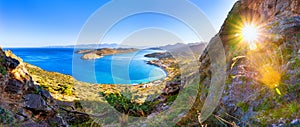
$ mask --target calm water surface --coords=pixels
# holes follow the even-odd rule
[[[164,78],[166,74],[164,70],[158,67],[151,65],[147,64],[146,61],[153,59],[144,57],[144,55],[149,53],[158,52],[158,50],[143,50],[136,52],[124,54],[109,55],[97,60],[81,60],[81,54],[74,53],[74,49],[70,48],[10,48],[13,52],[15,54],[23,59],[24,61],[42,68],[47,71],[51,71],[71,75],[77,79],[77,80],[91,83],[106,84],[135,84],[144,83]]]

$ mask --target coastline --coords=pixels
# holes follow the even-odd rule
[[[146,117],[154,113],[154,114],[163,111],[167,107],[168,107],[173,103],[169,101],[177,97],[173,94],[176,94],[180,89],[180,83],[176,77],[179,76],[179,69],[173,66],[177,64],[175,58],[164,58],[157,60],[152,60],[148,64],[161,67],[165,71],[169,73],[165,78],[153,81],[148,83],[144,83],[139,85],[125,84],[121,85],[115,84],[95,84],[78,81],[74,77],[56,72],[49,72],[44,70],[37,66],[32,65],[24,62],[20,59],[21,63],[25,65],[25,67],[28,72],[32,77],[32,81],[40,87],[40,89],[44,89],[50,93],[53,98],[57,103],[58,107],[62,109],[58,112],[64,116],[69,114],[65,112],[73,111],[77,114],[77,111],[82,111],[82,108],[76,108],[76,105],[80,104],[85,105],[92,105],[92,107],[85,107],[85,111],[81,112],[87,114],[96,114],[99,110],[107,112],[112,112],[115,110],[110,110],[111,106],[122,106],[120,107],[115,107],[118,111],[123,112],[123,105],[128,105],[137,107],[141,108],[130,113],[133,115]],[[79,121],[82,117],[77,117],[74,122]],[[118,101],[111,101],[110,98],[114,98]],[[130,97],[124,96],[130,92]],[[107,101],[114,104],[107,105]],[[125,99],[130,101],[126,102],[121,101]],[[94,110],[95,106],[97,107],[96,110]],[[87,123],[90,121],[86,121]]]
[[[126,86],[131,91],[135,91],[136,93],[144,95],[150,93],[160,93],[162,89],[166,86],[166,82],[171,80],[177,75],[179,70],[170,66],[175,64],[175,59],[171,58],[163,58],[161,59],[148,61],[147,64],[159,67],[167,74],[163,79],[159,79],[145,83],[137,84],[103,84],[89,83],[76,80],[73,76],[60,73],[56,72],[49,72],[44,70],[39,67],[26,63],[26,67],[28,71],[32,74],[34,80],[44,88],[52,93],[54,97],[59,100],[65,100],[69,101],[78,100],[86,95],[78,96],[79,95],[72,96],[75,94],[82,94],[79,89],[83,89],[79,87],[84,87],[88,89],[88,87],[96,89],[103,92],[108,91],[115,93],[118,93],[125,89]],[[141,103],[145,99],[137,100]],[[49,77],[47,78],[42,78],[43,75]],[[83,91],[85,90],[80,90]]]
[[[159,101],[158,98],[162,97],[168,87],[167,82],[172,79],[171,75],[163,79],[144,84],[147,87],[139,87],[131,85],[121,85],[111,84],[107,85],[99,84],[94,84],[77,81],[74,77],[56,72],[49,72],[44,70],[37,66],[26,63],[20,58],[16,56],[10,51],[6,51],[5,55],[10,57],[4,57],[4,58],[9,60],[7,66],[10,67],[12,66],[16,69],[3,72],[1,72],[7,76],[13,73],[15,80],[25,81],[21,78],[26,78],[27,81],[22,84],[27,85],[29,80],[31,83],[30,87],[34,87],[30,93],[25,93],[26,95],[25,101],[30,101],[28,103],[30,107],[35,107],[31,110],[37,110],[47,114],[48,108],[41,110],[39,110],[39,106],[43,106],[47,107],[48,103],[56,109],[51,110],[51,112],[55,112],[60,116],[68,121],[68,124],[74,124],[79,123],[85,124],[93,121],[92,117],[97,115],[101,110],[103,114],[112,113],[116,110],[120,112],[126,112],[123,106],[129,105],[132,110],[131,115],[140,116],[147,116],[158,111],[161,103],[165,103],[166,97]],[[163,64],[156,64],[160,65],[171,62],[171,59],[162,59],[159,61]],[[173,73],[170,68],[165,68],[169,73]],[[19,85],[21,91],[23,90],[22,85]],[[111,124],[114,124],[118,121],[112,121]],[[129,93],[130,93],[130,96],[124,96]],[[37,115],[40,119],[44,119],[38,115]],[[10,82],[14,82],[14,80],[9,80]],[[41,100],[44,103],[40,103]]]
[[[159,67],[150,65],[144,60],[154,60],[151,58],[142,57],[146,54],[156,52],[151,50],[139,51],[137,52],[118,55],[110,55],[106,56],[102,59],[94,61],[84,60],[80,59],[81,54],[74,54],[72,49],[66,49],[68,50],[57,48],[59,49],[29,49],[25,48],[23,49],[11,49],[14,53],[24,59],[24,61],[41,68],[47,71],[54,72],[58,72],[64,74],[70,75],[74,75],[74,78],[80,81],[86,82],[94,84],[96,83],[101,84],[115,84],[115,83],[120,84],[137,84],[148,83],[155,80],[162,79],[166,76],[165,70]],[[131,58],[128,57],[134,57],[132,62],[129,63],[135,62],[131,65],[130,73],[132,81],[129,79],[124,78],[124,80],[121,79],[119,80],[118,77],[122,77],[123,73],[116,77],[118,81],[114,83],[113,79],[115,77],[110,76],[111,75],[110,64],[114,57],[118,63],[114,62],[113,64],[117,64],[121,65],[113,68],[117,71],[121,71],[123,72],[128,71],[124,67],[128,66],[122,63],[123,60],[124,62],[128,61],[128,63]],[[99,73],[97,82],[84,75],[83,76],[79,75],[88,72],[84,70],[85,66],[91,65],[95,62],[97,62],[97,68],[96,72]],[[74,67],[73,69],[73,64],[74,60],[78,71],[73,74]],[[84,67],[81,70],[80,67],[80,66]],[[101,74],[105,74],[103,78]]]
[[[137,85],[133,85],[141,88],[145,88],[153,86],[155,86],[166,83],[168,81],[169,81],[174,78],[177,74],[179,70],[178,68],[173,68],[170,66],[178,64],[176,63],[174,58],[166,52],[163,53],[159,52],[153,52],[155,53],[145,54],[144,57],[151,58],[156,58],[157,60],[144,61],[148,64],[151,65],[158,67],[162,69],[166,75],[164,78],[160,79]]]
[[[163,60],[165,64],[166,63],[167,63],[168,60],[160,59],[161,60],[156,60],[146,61],[144,61],[148,63],[146,64],[152,65],[158,67],[162,69],[166,75],[164,78],[160,79],[159,79],[145,83],[136,85],[132,85],[135,86],[142,88],[145,88],[153,86],[156,86],[161,84],[169,80],[170,78],[171,80],[174,76],[175,75],[171,75],[175,73],[175,71],[171,69],[169,69],[167,65],[162,63]]]

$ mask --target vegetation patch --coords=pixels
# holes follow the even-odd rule
[[[76,98],[74,86],[75,82],[76,82],[73,77],[54,72],[49,72],[42,70],[42,69],[32,65],[26,64],[25,65],[25,66],[28,71],[32,76],[33,80],[37,82],[42,88],[48,91],[52,94],[55,99],[62,100],[66,100],[71,101],[76,100]]]
[[[239,107],[243,112],[247,112],[249,108],[248,104],[243,102],[239,102],[237,103],[237,107]]]
[[[167,102],[170,103],[174,102],[176,100],[177,96],[178,95],[174,95],[172,96],[168,96],[167,98]]]
[[[2,66],[0,66],[0,72],[2,75],[6,75],[7,73],[6,69]]]
[[[299,102],[295,101],[293,102],[284,104],[280,106],[277,106],[271,109],[266,110],[259,112],[256,116],[257,119],[261,119],[260,120],[263,125],[270,125],[270,124],[278,122],[278,119],[282,119],[286,121],[287,122],[285,123],[289,123],[292,121],[287,121],[288,120],[296,119],[299,115],[300,117],[300,112],[298,112],[300,109],[300,107]]]
[[[293,54],[294,50],[290,48],[285,48],[287,49],[282,50],[282,56],[284,56],[285,61],[286,61],[290,60]]]
[[[14,117],[12,113],[5,109],[2,109],[0,106],[0,127],[2,123],[2,125],[13,125],[14,121]]]
[[[3,60],[1,55],[0,60],[0,65],[1,63],[0,68],[0,72],[2,75],[6,75],[7,74],[7,70],[6,69],[3,65]]]
[[[263,98],[263,102],[258,106],[256,108],[255,106],[253,110],[255,111],[259,111],[271,109],[275,107],[273,103],[269,103],[272,101],[270,98],[265,98],[264,100]]]
[[[300,59],[299,58],[295,58],[293,65],[292,63],[292,68],[295,69],[300,67]]]
[[[296,35],[297,39],[300,39],[300,33],[299,33]]]
[[[150,114],[153,108],[152,107],[152,103],[150,102],[146,102],[142,104],[134,102],[132,99],[132,98],[131,94],[126,95],[124,94],[117,94],[109,93],[111,94],[106,94],[102,92],[99,94],[102,94],[109,104],[115,108],[117,110],[125,114],[132,116],[141,117],[145,117]]]

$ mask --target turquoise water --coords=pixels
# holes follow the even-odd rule
[[[135,84],[144,83],[164,78],[166,74],[164,70],[158,67],[150,65],[145,62],[153,59],[144,57],[144,55],[149,53],[158,52],[158,50],[143,50],[136,52],[124,54],[119,54],[106,56],[100,59],[94,60],[84,60],[80,59],[81,55],[74,53],[74,49],[70,48],[12,48],[13,53],[22,58],[26,62],[38,66],[47,71],[51,71],[71,75],[78,80],[91,83],[104,84]]]

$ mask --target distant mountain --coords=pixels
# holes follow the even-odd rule
[[[98,48],[96,49],[103,48],[132,48],[139,49],[143,49],[147,48],[145,46],[141,46],[127,45],[114,43],[110,44],[105,43],[103,44],[86,44],[74,45],[58,46],[46,46],[46,48],[72,48],[87,49],[93,49]]]
[[[96,49],[109,48],[113,49],[120,48],[125,48],[144,49],[158,49],[165,50],[169,52],[174,55],[183,56],[181,57],[194,56],[198,56],[202,53],[204,48],[206,47],[206,43],[202,42],[198,43],[192,43],[186,44],[182,43],[178,43],[171,45],[161,46],[149,48],[141,46],[123,45],[122,44],[120,45],[115,43],[109,44],[87,44],[77,45],[59,46],[49,46],[45,48],[69,48],[86,49]]]
[[[206,43],[203,42],[199,43],[192,43],[186,44],[182,43],[178,43],[171,45],[169,45],[157,47],[148,48],[151,49],[156,49],[167,50],[165,51],[169,52],[174,55],[182,56],[186,57],[184,56],[199,56],[203,51],[206,46]]]
[[[88,49],[93,49],[98,48],[96,49],[105,48],[127,48],[144,49],[159,49],[168,50],[172,50],[181,49],[179,48],[190,46],[192,50],[196,51],[194,52],[198,54],[200,54],[199,53],[198,48],[204,49],[200,47],[206,46],[205,45],[205,43],[188,43],[190,44],[178,43],[173,45],[159,46],[158,47],[142,46],[126,45],[114,43],[109,44],[106,43],[102,44],[85,44],[75,45],[57,46],[47,46],[42,48],[71,48]]]
[[[118,44],[114,43],[110,44],[85,44],[75,45],[59,46],[47,46],[47,48],[78,48],[87,49],[102,48],[115,48],[120,47]]]

